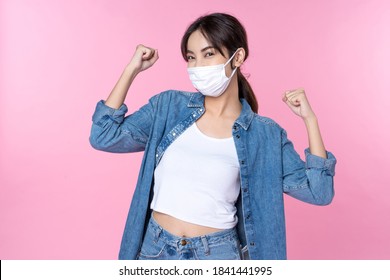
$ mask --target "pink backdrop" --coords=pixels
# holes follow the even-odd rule
[[[188,24],[201,14],[218,11],[231,13],[239,18],[247,28],[251,52],[243,71],[251,75],[249,79],[258,96],[261,113],[274,119],[286,129],[300,154],[308,143],[302,121],[293,115],[281,100],[282,93],[290,88],[304,87],[319,118],[326,147],[337,155],[336,195],[333,204],[327,207],[312,206],[286,197],[288,255],[289,259],[390,259],[390,202],[389,116],[390,90],[390,2],[386,0],[269,1],[218,1],[200,0],[188,2],[178,0],[150,1],[73,0],[69,1],[33,0],[2,0],[0,5],[0,142],[0,259],[116,259],[125,220],[138,172],[142,154],[109,154],[93,150],[88,141],[92,114],[97,101],[106,98],[139,42],[159,49],[160,59],[154,67],[137,78],[127,99],[130,112],[142,105],[154,94],[169,88],[192,90],[179,49],[181,36]]]

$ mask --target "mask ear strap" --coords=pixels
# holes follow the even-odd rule
[[[225,66],[233,59],[235,55],[238,51],[239,50],[238,48],[235,52],[226,63]],[[234,67],[232,72],[229,78],[230,79],[232,78],[236,71],[238,67]]]
[[[240,49],[237,49],[234,53],[224,65],[225,66],[233,59],[235,55],[238,51]],[[235,68],[237,68],[236,66]]]
[[[236,71],[238,67],[235,67],[232,72],[229,78],[230,80],[232,78]]]

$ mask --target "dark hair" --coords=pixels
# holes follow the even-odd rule
[[[203,35],[211,44],[215,48],[224,56],[222,49],[226,48],[230,58],[238,48],[243,48],[246,54],[244,60],[246,60],[249,54],[247,38],[246,32],[242,24],[234,17],[230,15],[222,13],[214,13],[200,17],[189,26],[182,38],[181,45],[181,50],[183,58],[187,61],[187,46],[188,40],[191,34],[196,31],[199,30]],[[238,67],[237,73],[239,92],[239,98],[244,98],[249,104],[254,112],[258,113],[258,105],[256,97],[249,83]]]

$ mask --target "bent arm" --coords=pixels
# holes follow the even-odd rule
[[[106,101],[100,101],[97,105],[92,119],[93,123],[89,140],[91,145],[96,149],[111,152],[121,153],[128,152],[135,152],[144,150],[148,139],[154,116],[154,109],[153,100],[157,100],[157,98],[151,98],[149,103],[136,112],[126,117],[125,116],[128,110],[124,102],[129,89],[136,76],[141,72],[151,67],[158,60],[158,54],[156,50],[146,47],[142,45],[138,45],[134,54],[130,62],[125,68]]]
[[[330,152],[325,151],[325,158],[314,154],[308,149],[305,150],[305,161],[302,161],[298,154],[296,152],[291,141],[287,139],[287,134],[283,129],[282,136],[283,178],[283,191],[287,194],[295,198],[305,202],[317,205],[327,205],[333,200],[334,192],[333,178],[335,174],[336,157]]]
[[[119,109],[123,103],[126,97],[128,91],[132,83],[135,78],[140,72],[150,68],[158,59],[158,55],[157,50],[143,45],[138,45],[134,54],[129,64],[125,68],[122,74],[104,104],[114,109]]]
[[[96,149],[108,152],[119,153],[123,153],[143,151],[146,146],[154,120],[156,103],[158,99],[158,95],[151,98],[148,103],[132,114],[125,116],[128,110],[126,105],[122,104],[119,109],[114,109],[104,104],[103,100],[98,102],[92,118],[92,126],[89,140],[91,145]]]
[[[288,91],[283,95],[283,100],[292,111],[303,119],[305,124],[308,136],[309,141],[309,145],[311,154],[324,158],[328,157],[327,156],[323,141],[321,136],[317,118],[315,114],[310,105],[303,88],[299,88],[297,89]]]

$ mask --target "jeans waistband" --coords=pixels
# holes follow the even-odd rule
[[[238,240],[238,236],[237,233],[236,228],[226,229],[216,232],[210,234],[193,237],[182,237],[174,235],[161,227],[154,218],[152,214],[149,223],[149,225],[154,234],[156,239],[162,239],[166,243],[177,248],[184,247],[184,246],[188,248],[201,246],[206,247],[211,244],[220,242],[225,239],[234,239]]]

